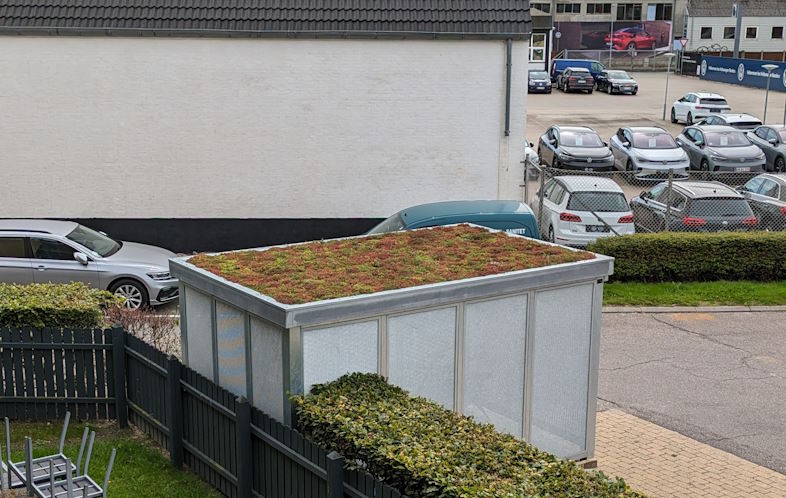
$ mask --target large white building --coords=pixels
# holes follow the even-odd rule
[[[783,52],[786,56],[786,38],[784,38],[786,27],[786,1],[782,0],[689,0],[685,22],[685,36],[688,40],[686,50],[733,51],[736,37],[736,19],[732,14],[732,6],[736,3],[742,4],[742,23],[740,35],[740,52]]]
[[[250,0],[208,2],[186,0],[168,8],[153,0],[139,0],[118,8],[118,2],[18,1],[0,1],[0,145],[3,180],[0,184],[0,217],[53,217],[78,219],[115,236],[156,243],[181,251],[249,246],[362,232],[377,220],[412,204],[451,199],[521,198],[526,115],[527,73],[531,24],[528,2],[519,0],[484,1],[407,0],[358,2],[353,0]]]

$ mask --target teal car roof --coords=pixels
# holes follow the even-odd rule
[[[476,201],[451,201],[432,203],[414,206],[403,210],[399,213],[407,226],[436,218],[446,218],[460,216],[481,216],[514,215],[520,216],[533,215],[532,209],[519,201],[507,200],[478,200]]]

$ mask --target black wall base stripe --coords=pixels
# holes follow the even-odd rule
[[[116,239],[137,242],[159,246],[180,253],[190,253],[196,251],[221,251],[358,235],[362,234],[380,222],[382,218],[291,218],[250,219],[228,218],[156,218],[151,219],[119,218],[68,218],[95,230],[103,231]]]

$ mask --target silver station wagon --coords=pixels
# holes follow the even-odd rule
[[[81,281],[94,287],[107,290],[126,299],[125,306],[131,308],[159,305],[177,299],[179,290],[178,281],[170,276],[168,260],[176,255],[165,249],[137,243],[117,241],[104,234],[73,222],[42,220],[0,220],[0,282],[25,284],[30,283],[62,283]]]

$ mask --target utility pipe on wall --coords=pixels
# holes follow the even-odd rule
[[[506,42],[506,97],[505,120],[505,129],[504,136],[510,136],[510,116],[511,94],[512,57],[512,39],[508,38]]]

